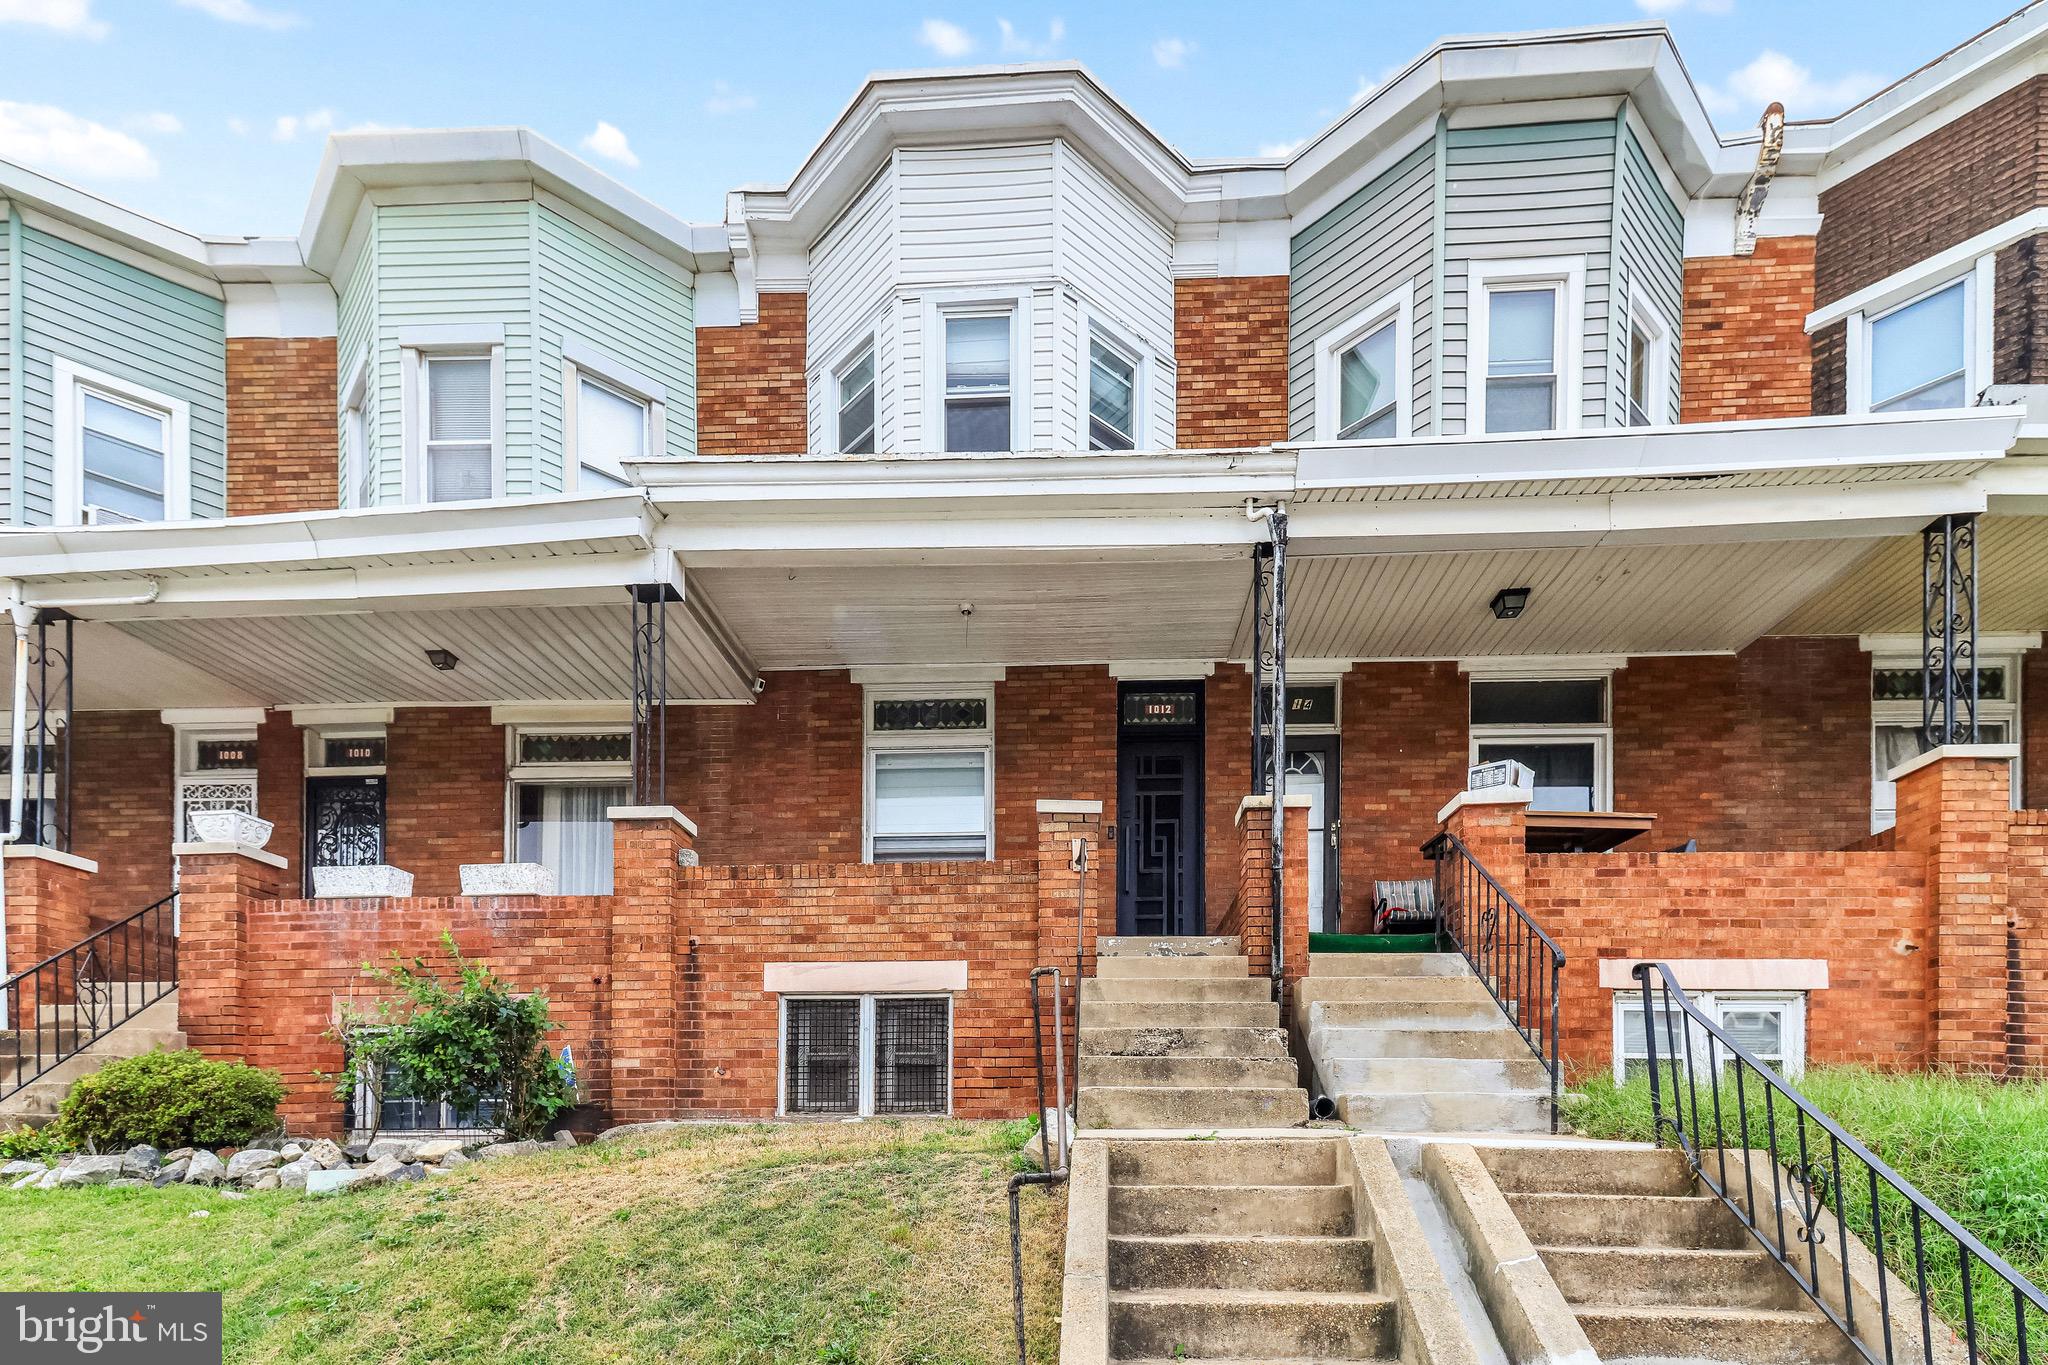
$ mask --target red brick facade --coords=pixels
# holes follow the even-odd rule
[[[1191,449],[1264,445],[1288,439],[1288,327],[1289,279],[1285,276],[1175,280],[1175,333],[1177,446]]]
[[[1686,258],[1680,368],[1681,421],[1689,423],[1807,416],[1813,405],[1813,350],[1804,323],[1814,304],[1815,239],[1808,237],[1760,238],[1752,256]]]
[[[120,712],[80,712],[67,730],[73,787],[71,851],[100,865],[91,886],[91,913],[95,927],[117,921],[157,901],[172,890],[174,734],[157,712],[126,711]]]
[[[505,860],[507,750],[503,727],[492,724],[488,708],[410,708],[399,710],[387,733],[386,861],[415,873],[415,892],[422,896],[450,896],[460,891],[459,866],[464,863],[493,863]],[[297,866],[296,850],[288,852]]]
[[[697,328],[697,441],[699,455],[802,454],[807,448],[806,348],[807,295],[791,293],[761,293],[756,322],[727,327]]]
[[[232,337],[227,340],[228,431],[227,444],[227,514],[235,516],[332,510],[339,506],[339,454],[336,341],[332,338],[278,338]]]

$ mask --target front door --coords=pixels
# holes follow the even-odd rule
[[[1120,693],[1118,823],[1118,934],[1171,936],[1203,933],[1203,733],[1200,683],[1125,685]]]
[[[1308,797],[1310,803],[1306,811],[1309,891],[1309,923],[1312,932],[1339,932],[1340,912],[1337,867],[1338,824],[1337,737],[1333,735],[1289,736],[1286,787],[1287,795]]]
[[[311,894],[312,868],[374,865],[384,862],[385,780],[382,776],[335,776],[307,780],[305,855],[307,891]]]

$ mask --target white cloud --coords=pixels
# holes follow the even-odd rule
[[[134,132],[161,135],[173,135],[183,131],[182,121],[175,115],[165,111],[151,111],[130,116],[123,120],[123,126]]]
[[[1258,156],[1275,158],[1290,157],[1305,144],[1307,138],[1299,138],[1289,141],[1264,143],[1259,146]]]
[[[1838,114],[1884,85],[1884,77],[1865,71],[1852,72],[1833,79],[1817,79],[1810,69],[1776,50],[1766,49],[1748,64],[1731,73],[1723,84],[1700,84],[1702,99],[1714,113],[1757,117],[1771,101],[1782,101],[1790,118],[1824,117]]]
[[[1057,51],[1065,36],[1064,20],[1055,16],[1050,22],[1047,35],[1043,42],[1035,41],[1018,32],[1010,20],[999,18],[997,22],[1000,31],[1002,52],[1008,55],[1041,58],[1052,56]]]
[[[46,28],[60,33],[92,39],[104,38],[109,31],[109,25],[95,18],[91,12],[93,0],[0,0],[0,24],[18,24]]]
[[[226,121],[226,126],[231,133],[237,136],[247,136],[251,131],[251,126],[245,118],[231,116]]]
[[[1151,50],[1153,59],[1158,66],[1168,69],[1179,69],[1184,65],[1187,58],[1195,49],[1195,43],[1182,38],[1169,36],[1155,41]]]
[[[757,106],[757,98],[753,94],[736,90],[725,80],[713,80],[711,95],[704,102],[705,111],[713,115],[725,115],[752,110]]]
[[[49,172],[99,179],[148,179],[158,174],[158,163],[148,148],[135,137],[53,106],[0,100],[0,157]]]
[[[291,142],[302,134],[312,137],[323,136],[332,131],[335,125],[335,112],[330,108],[321,108],[303,115],[285,115],[277,117],[272,124],[271,139],[278,142]]]
[[[1653,16],[1663,16],[1686,10],[1709,15],[1725,15],[1733,10],[1733,0],[1636,0],[1637,7],[1646,14]]]
[[[618,127],[606,121],[600,120],[592,132],[582,139],[580,146],[595,155],[628,167],[638,167],[641,162],[630,146],[627,137]]]
[[[967,56],[975,50],[977,43],[973,36],[957,24],[939,18],[926,18],[920,28],[917,40],[941,57],[956,58]]]
[[[180,6],[202,12],[224,22],[278,31],[293,28],[305,22],[300,15],[281,11],[260,9],[249,0],[175,0]]]

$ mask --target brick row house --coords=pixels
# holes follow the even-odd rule
[[[1084,960],[1098,933],[1271,932],[1259,850],[1272,817],[1252,661],[1275,651],[1262,577],[1285,535],[1284,976],[1298,970],[1308,933],[1369,933],[1431,868],[1421,851],[1473,767],[1512,759],[1533,774],[1532,801],[1488,864],[1568,952],[1565,1049],[1577,1067],[1619,1066],[1641,1038],[1625,967],[1662,957],[1773,1060],[2034,1066],[2042,1055],[2048,807],[2048,434],[2041,413],[2048,293],[2033,258],[2048,230],[2048,13],[2030,7],[1844,114],[1717,133],[1661,25],[1445,41],[1286,157],[1220,160],[1172,148],[1080,66],[1044,64],[872,78],[784,184],[732,192],[724,223],[686,224],[529,131],[375,132],[331,137],[296,237],[192,236],[19,167],[0,165],[0,579],[22,639],[21,832],[7,862],[9,972],[177,892],[181,1022],[196,1046],[283,1069],[299,1120],[336,1124],[328,1020],[371,956],[428,951],[443,930],[555,1004],[593,1104],[616,1116],[1017,1112],[1031,1105],[1030,968]],[[203,841],[192,817],[227,808],[273,823],[262,850]],[[471,894],[494,864],[544,868],[545,894]],[[410,873],[410,895],[327,894],[364,866]]]

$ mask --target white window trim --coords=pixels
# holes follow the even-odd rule
[[[502,857],[508,862],[516,861],[518,829],[518,791],[520,787],[553,785],[584,786],[630,783],[633,777],[631,760],[581,763],[521,763],[520,758],[520,738],[527,734],[631,735],[631,724],[569,723],[505,724],[506,776],[503,791]]]
[[[1476,436],[1486,435],[1485,413],[1490,313],[1486,296],[1492,289],[1547,284],[1557,289],[1556,345],[1558,420],[1550,431],[1573,431],[1580,428],[1584,361],[1584,256],[1471,260],[1467,279],[1466,433]],[[1540,436],[1544,432],[1498,434]]]
[[[166,522],[191,519],[191,404],[135,382],[58,356],[52,358],[53,440],[53,520],[60,525],[75,525],[84,522],[83,474],[83,394],[95,390],[107,397],[162,413],[166,419],[164,490]]]
[[[1957,269],[1952,269],[1918,286],[1914,292],[1850,314],[1845,318],[1845,409],[1850,415],[1871,413],[1872,328],[1876,322],[1962,281],[1964,285],[1965,404],[1973,404],[1991,383],[1995,348],[1994,341],[1996,253],[1987,253]]]
[[[340,505],[345,508],[358,508],[371,505],[361,496],[372,467],[367,432],[367,413],[369,356],[366,350],[355,359],[338,394],[339,422],[342,446]]]
[[[401,345],[405,501],[415,504],[426,503],[426,374],[428,361],[437,358],[489,358],[490,366],[492,498],[504,497],[506,484],[506,416],[504,346],[501,341],[481,343],[455,341]]]
[[[564,492],[581,491],[586,461],[581,453],[579,421],[580,383],[585,377],[646,406],[645,459],[664,457],[667,447],[667,386],[581,343],[566,339],[562,346]],[[636,482],[619,461],[601,458],[587,462],[627,484]]]
[[[1723,991],[1719,992],[1687,992],[1694,1005],[1718,1024],[1722,1022],[1721,1008],[1725,1005],[1777,1004],[1785,1006],[1781,1034],[1785,1077],[1796,1080],[1805,1071],[1808,991]],[[1624,1052],[1624,1013],[1642,1010],[1642,993],[1639,987],[1612,991],[1611,1020],[1611,1070],[1617,1084],[1625,1083],[1627,1059]],[[1707,1038],[1703,1033],[1693,1041],[1695,1059],[1704,1062]],[[1652,1006],[1663,1004],[1661,995],[1653,991]]]
[[[920,991],[914,992],[840,993],[794,993],[781,996],[778,1001],[777,1074],[777,1116],[821,1120],[875,1117],[876,1044],[879,1037],[876,1022],[876,1001],[883,999],[943,999],[947,1005],[947,1052],[945,1064],[946,1097],[943,1117],[953,1116],[956,1051],[954,994],[941,992]],[[788,1109],[788,1006],[789,1001],[854,1000],[860,1002],[856,1049],[859,1072],[856,1109],[853,1115],[824,1111],[793,1112]],[[928,1117],[893,1113],[887,1118]]]
[[[1415,361],[1412,334],[1414,283],[1408,281],[1323,335],[1316,343],[1314,391],[1315,433],[1318,442],[1336,442],[1341,420],[1340,360],[1344,353],[1392,319],[1396,327],[1395,341],[1398,378],[1395,397],[1396,439],[1405,439],[1413,434],[1412,410],[1415,385]]]
[[[981,862],[995,860],[995,770],[994,757],[995,707],[992,686],[935,684],[919,686],[865,687],[863,691],[863,807],[862,862],[874,863],[875,787],[875,754],[925,750],[960,752],[979,751],[985,755],[984,811],[983,816],[986,850]],[[982,731],[906,732],[876,732],[873,727],[874,703],[880,700],[921,700],[941,697],[983,700],[987,724]]]
[[[842,383],[845,373],[858,363],[864,353],[873,356],[871,392],[874,399],[871,443],[875,452],[881,452],[881,335],[879,326],[858,332],[838,353],[839,358],[824,374],[824,383],[826,403],[824,417],[830,433],[826,445],[829,453],[846,453],[839,423],[844,401]]]
[[[1919,726],[1924,722],[1923,705],[1920,700],[1880,701],[1872,699],[1869,749],[1871,770],[1871,832],[1875,835],[1896,825],[1896,787],[1877,776],[1877,733],[1880,727]],[[2006,727],[2004,743],[2019,744],[2022,740],[2022,654],[1979,652],[1978,668],[2000,667],[2005,671],[2007,696],[2000,700],[1979,700],[1975,718],[1981,723],[1997,723]],[[1919,654],[1872,654],[1870,672],[1897,669],[1920,670],[1925,663]],[[2011,809],[2022,809],[2023,763],[2008,763]]]
[[[1612,678],[1610,673],[1581,671],[1573,673],[1475,673],[1467,682],[1468,705],[1471,685],[1478,683],[1530,681],[1600,681],[1603,685],[1603,722],[1599,724],[1558,724],[1468,725],[1468,763],[1477,766],[1482,743],[1573,744],[1592,743],[1594,751],[1594,786],[1593,809],[1597,812],[1612,811],[1613,771]]]
[[[1090,348],[1095,341],[1118,353],[1132,365],[1134,376],[1131,453],[1160,448],[1169,442],[1160,442],[1151,421],[1153,352],[1148,346],[1134,339],[1130,333],[1084,305],[1082,312],[1079,399],[1073,438],[1076,452],[1090,449],[1092,357]]]
[[[387,772],[387,764],[369,764],[349,766],[328,765],[325,761],[325,745],[328,740],[362,739],[388,739],[387,727],[382,724],[342,724],[342,725],[303,726],[302,739],[304,746],[304,774],[307,778],[384,776]]]
[[[1651,360],[1649,380],[1645,393],[1645,410],[1650,419],[1646,426],[1653,428],[1670,425],[1671,382],[1674,370],[1670,326],[1660,313],[1632,291],[1626,322],[1630,331],[1643,330],[1647,340],[1646,353]],[[1625,337],[1623,351],[1624,369],[1621,393],[1623,421],[1627,422],[1630,392],[1633,385],[1631,337]]]
[[[921,446],[927,453],[946,453],[945,321],[952,316],[994,315],[1007,312],[1010,319],[1011,371],[1011,450],[1030,450],[1033,406],[1033,372],[1031,294],[1029,290],[959,291],[928,297],[925,304],[923,398],[924,411],[920,424]]]

